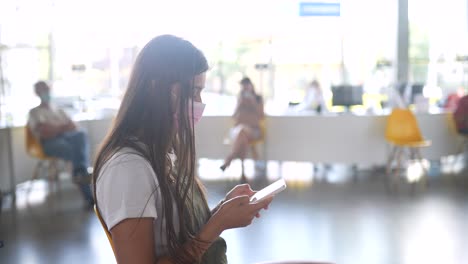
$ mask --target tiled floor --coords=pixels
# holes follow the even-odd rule
[[[397,193],[388,194],[380,177],[368,172],[359,174],[351,181],[310,181],[306,184],[291,181],[287,190],[276,197],[270,209],[262,214],[261,218],[247,228],[226,231],[222,236],[227,240],[229,263],[239,264],[270,260],[294,259],[328,261],[341,264],[409,264],[430,263],[459,264],[468,263],[468,186],[461,176],[455,181],[445,178],[433,178],[427,190],[419,189],[412,196],[408,184],[402,183]],[[0,251],[0,263],[43,264],[64,263],[114,263],[113,255],[102,229],[93,212],[84,209],[78,192],[71,183],[65,182],[58,193],[47,194],[47,185],[43,182],[36,182],[29,196],[26,195],[26,185],[18,188],[17,210],[10,209],[7,202],[0,219],[0,240],[4,244]],[[215,204],[224,194],[232,183],[207,181],[210,204]]]

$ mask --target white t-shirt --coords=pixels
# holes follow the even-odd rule
[[[62,110],[56,107],[51,105],[50,107],[43,107],[39,106],[34,108],[30,110],[29,114],[28,125],[31,129],[32,133],[37,137],[39,137],[38,125],[44,123],[49,123],[55,125],[63,125],[67,124],[71,120],[66,113]]]
[[[156,256],[162,256],[168,254],[167,239],[165,229],[165,218],[162,217],[163,213],[162,205],[163,201],[160,190],[157,177],[149,162],[131,148],[124,148],[115,154],[103,166],[98,176],[96,184],[96,196],[97,202],[101,215],[109,230],[122,221],[129,218],[153,218]],[[175,201],[173,200],[174,211],[173,218],[175,222],[176,232],[178,232],[178,221]]]

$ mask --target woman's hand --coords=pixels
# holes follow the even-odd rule
[[[63,125],[62,129],[63,129],[64,132],[73,131],[77,129],[75,128],[77,128],[75,123],[73,121],[69,121],[67,124]]]
[[[217,212],[222,204],[226,201],[238,196],[242,196],[246,195],[249,197],[251,197],[256,192],[251,189],[250,185],[246,184],[239,184],[241,185],[236,185],[232,190],[227,193],[224,199],[222,199],[216,207],[212,209],[211,213],[213,214]]]
[[[231,190],[231,191],[227,193],[225,198],[223,201],[223,202],[231,199],[235,197],[245,195],[249,196],[249,198],[254,195],[257,191],[253,191],[250,186],[249,184],[241,184],[236,186]],[[263,209],[267,210],[268,208],[269,202]],[[260,215],[258,212],[257,217],[260,217]]]
[[[225,230],[233,228],[244,227],[250,225],[255,217],[259,217],[259,211],[264,208],[268,207],[274,197],[270,197],[261,201],[257,203],[250,203],[250,197],[247,195],[242,195],[230,199],[222,204],[219,208],[210,219],[209,222],[211,222],[220,229],[219,232],[220,233]]]
[[[255,194],[255,191],[252,190],[249,184],[239,184],[241,185],[236,185],[232,190],[227,193],[225,198],[224,201],[226,201],[238,196],[241,196],[246,195],[249,197],[250,197]]]

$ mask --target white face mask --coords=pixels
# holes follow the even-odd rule
[[[194,123],[195,126],[202,117],[206,104],[199,102],[195,102],[194,100],[193,105],[193,116],[191,116],[191,105],[189,105],[189,116]]]
[[[192,115],[192,103],[190,102],[189,101],[188,110],[187,108],[189,119],[195,126],[201,118],[203,114],[206,104],[198,102],[193,102],[193,116]],[[176,113],[174,113],[174,125],[176,130],[178,130],[179,118],[178,114]]]

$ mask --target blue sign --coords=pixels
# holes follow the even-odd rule
[[[337,2],[333,3],[311,2],[301,2],[300,5],[299,15],[302,17],[313,16],[340,16],[340,3]]]

